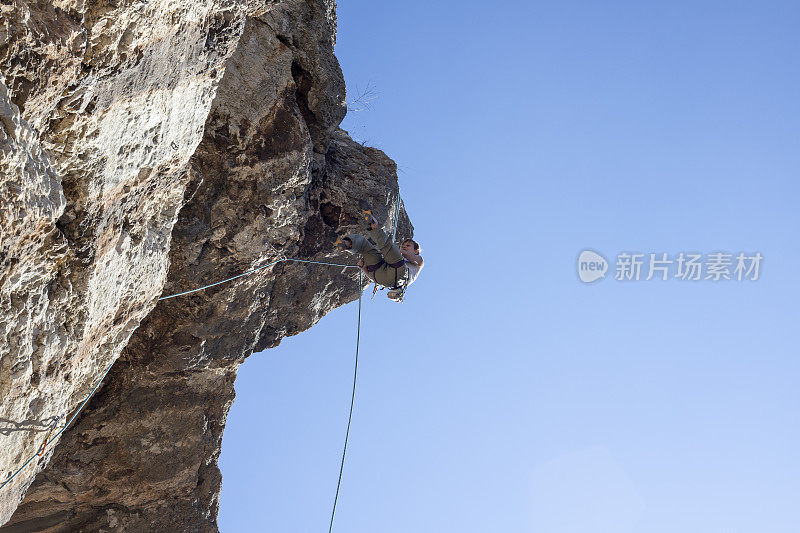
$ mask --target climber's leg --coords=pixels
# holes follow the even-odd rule
[[[366,238],[361,235],[355,234],[350,234],[343,238],[348,239],[352,242],[352,247],[346,250],[352,253],[363,255],[366,266],[372,266],[381,262],[381,255],[369,242]]]
[[[395,264],[404,260],[399,248],[391,241],[391,239],[381,227],[377,227],[368,231],[368,234],[376,244],[379,251],[387,263]]]

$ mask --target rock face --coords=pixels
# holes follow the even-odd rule
[[[238,365],[247,357],[313,325],[328,311],[359,296],[356,270],[287,262],[200,292],[161,301],[157,298],[223,279],[286,256],[353,264],[354,257],[332,253],[335,234],[354,230],[358,219],[355,198],[366,197],[391,221],[397,192],[396,165],[380,151],[356,144],[337,126],[345,114],[343,77],[333,52],[336,26],[333,1],[246,2],[229,0],[84,2],[67,0],[47,3],[14,1],[1,7],[0,58],[4,85],[0,91],[2,157],[0,176],[0,481],[5,482],[39,449],[55,419],[59,429],[113,362],[110,373],[75,422],[0,491],[0,531],[118,530],[123,531],[215,531],[221,476],[216,464]],[[409,219],[401,212],[397,236],[412,235]]]

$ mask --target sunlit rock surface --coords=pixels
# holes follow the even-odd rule
[[[357,270],[286,262],[204,291],[160,302],[156,299],[234,275],[285,256],[353,264],[353,257],[333,252],[335,234],[354,230],[358,222],[356,199],[366,197],[391,221],[397,190],[396,165],[380,151],[357,144],[337,127],[346,112],[343,76],[333,52],[336,27],[334,2],[136,1],[132,2],[18,2],[0,6],[1,129],[0,194],[0,478],[3,482],[39,450],[55,417],[59,428],[87,395],[109,365],[115,363],[100,389],[70,428],[0,491],[0,521],[3,531],[111,530],[132,531],[215,531],[221,475],[216,465],[236,372],[245,357],[311,327],[328,311],[358,297]],[[402,212],[397,236],[411,235],[412,227]]]

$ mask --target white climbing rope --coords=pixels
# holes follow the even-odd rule
[[[356,265],[350,265],[292,258],[283,258],[272,262],[220,281],[213,283],[194,289],[166,296],[158,298],[158,301],[165,300],[189,294],[196,292],[231,281],[238,278],[242,277],[285,261],[289,261],[340,267],[345,268],[360,268]]]

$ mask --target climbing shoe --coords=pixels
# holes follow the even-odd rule
[[[352,243],[349,238],[343,237],[338,237],[336,243],[335,241],[335,246],[338,250],[342,251],[346,251],[352,248]]]
[[[379,225],[372,213],[371,207],[367,201],[363,199],[359,199],[359,206],[361,210],[364,223],[368,229],[372,229],[373,223],[376,227]]]
[[[390,290],[387,293],[387,297],[391,300],[395,302],[402,303],[404,296],[404,291],[403,287],[398,289]]]

